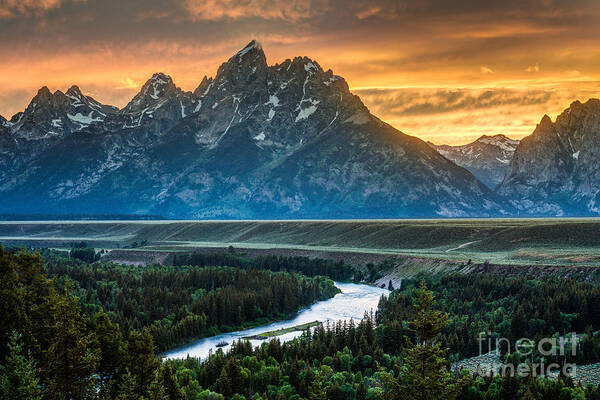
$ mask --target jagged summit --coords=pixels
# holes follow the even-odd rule
[[[194,90],[193,94],[195,98],[201,97],[206,95],[211,86],[213,81],[212,77],[209,78],[205,75],[202,80],[198,87]]]
[[[138,94],[121,110],[121,113],[128,114],[140,112],[168,99],[170,97],[176,96],[181,90],[175,86],[174,82],[170,76],[161,72],[156,72],[145,83]]]
[[[34,140],[38,141],[46,139],[57,140],[65,136],[88,127],[92,124],[104,121],[106,115],[118,111],[115,107],[104,105],[90,97],[83,95],[78,87],[73,85],[64,94],[60,89],[52,93],[46,85],[40,88],[23,113],[18,113],[12,117],[8,126],[14,138],[30,141]]]
[[[519,141],[515,139],[512,139],[509,137],[503,134],[495,134],[491,135],[483,134],[483,135],[479,137],[476,141],[496,140],[515,141]]]
[[[46,97],[51,96],[53,95],[47,86],[42,86],[38,91],[36,96]]]
[[[266,64],[266,57],[262,47],[255,39],[250,42],[246,46],[231,57],[229,59],[226,64],[240,64],[247,65]]]
[[[261,44],[256,40],[252,40],[252,41],[248,43],[245,47],[238,52],[237,52],[235,56],[240,57],[240,58],[253,51],[262,52],[263,52],[263,50]]]
[[[550,117],[546,114],[545,113],[538,125],[538,126],[547,127],[545,126],[550,126],[552,125],[552,121]]]
[[[509,137],[503,134],[496,134],[494,135],[483,135],[474,142],[476,142],[488,145],[501,147],[508,151],[512,153],[520,141]]]
[[[221,65],[218,69],[214,81],[217,86],[228,85],[229,89],[238,85],[245,85],[257,80],[265,80],[268,68],[265,54],[258,42],[252,41],[245,47],[229,58],[229,60]]]
[[[160,81],[164,83],[172,82],[172,78],[168,75],[164,73],[160,72],[155,72],[150,79],[152,81]]]
[[[185,92],[176,86],[171,76],[161,72],[156,72],[146,81],[139,91],[127,105],[116,114],[107,119],[104,125],[106,130],[116,132],[125,129],[135,129],[140,135],[139,140],[144,141],[150,137],[154,138],[158,137],[181,119],[193,113],[196,105],[192,92]]]
[[[82,97],[83,95],[80,89],[77,85],[72,85],[67,91],[65,94],[68,96],[73,96]]]
[[[159,72],[153,74],[151,78],[142,86],[141,92],[144,96],[148,96],[155,100],[156,100],[167,95],[170,90],[177,89],[172,79],[169,75]]]

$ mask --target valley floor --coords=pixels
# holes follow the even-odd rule
[[[423,269],[456,268],[473,264],[524,266],[600,266],[600,219],[582,218],[578,219],[459,219],[427,220],[325,220],[281,221],[32,221],[0,222],[0,242],[26,246],[69,248],[73,242],[85,242],[98,249],[103,248],[111,251],[110,258],[116,261],[143,264],[150,262],[164,263],[173,254],[201,249],[218,251],[231,246],[251,255],[270,254],[310,256],[340,260],[355,265],[371,262],[376,263],[389,259],[404,268],[402,274],[410,275]]]

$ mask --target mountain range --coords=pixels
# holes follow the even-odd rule
[[[480,138],[466,151],[430,145],[415,137],[406,135],[372,115],[358,97],[351,93],[345,80],[307,57],[298,57],[270,66],[260,45],[254,40],[221,65],[213,78],[204,77],[193,92],[181,91],[167,74],[155,73],[123,109],[101,104],[73,86],[65,93],[41,88],[26,109],[8,120],[0,118],[0,206],[3,214],[149,214],[175,218],[352,218],[449,217],[478,217],[522,215],[557,211],[549,203],[536,208],[530,205],[539,199],[533,195],[543,183],[528,181],[525,189],[520,173],[535,164],[542,148],[525,139],[518,147],[512,160],[506,163],[516,142],[500,136]],[[497,190],[492,190],[504,174],[502,168],[509,171]],[[565,129],[578,129],[573,123],[567,127],[561,122],[560,134]],[[487,156],[472,158],[475,151]],[[593,156],[581,153],[582,161]],[[563,208],[565,215],[576,208]]]

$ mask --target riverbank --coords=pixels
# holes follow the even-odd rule
[[[321,321],[314,321],[312,322],[295,326],[272,331],[265,332],[257,335],[244,337],[244,339],[253,339],[264,340],[281,336],[287,333],[298,331],[300,332],[308,330],[321,324]]]

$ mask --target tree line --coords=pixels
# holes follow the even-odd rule
[[[58,282],[62,287],[71,284],[71,292],[78,296],[85,312],[91,315],[103,309],[121,329],[122,334],[127,336],[130,331],[148,328],[159,351],[163,351],[199,338],[284,318],[317,301],[332,297],[339,292],[331,279],[319,276],[307,277],[296,273],[226,267],[164,266],[154,265],[142,267],[107,264],[89,264],[75,260],[53,257],[47,264],[47,272],[59,278]]]
[[[223,266],[236,267],[246,269],[255,269],[275,271],[285,271],[296,272],[310,277],[319,276],[327,276],[334,280],[363,280],[358,276],[360,273],[360,268],[349,265],[343,261],[336,261],[318,258],[313,258],[298,256],[288,256],[266,255],[251,257],[235,253],[235,249],[231,248],[228,253],[211,253],[197,252],[190,254],[175,255],[173,264],[177,266],[184,266],[189,265],[202,267],[207,266]]]

